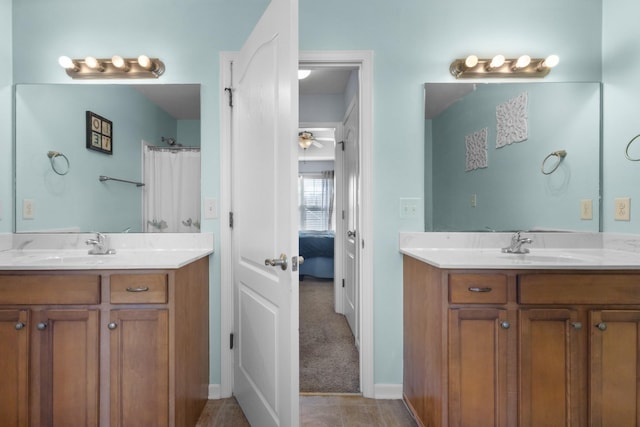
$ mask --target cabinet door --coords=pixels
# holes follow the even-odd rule
[[[0,403],[0,421],[9,426],[26,427],[28,419],[28,329],[28,310],[0,310],[0,347],[2,355],[0,359]]]
[[[566,309],[525,309],[519,311],[520,329],[520,361],[519,426],[524,427],[553,426],[583,426],[579,418],[580,402],[580,374],[578,344],[578,335],[582,326],[578,321],[577,311]]]
[[[490,427],[507,425],[507,376],[509,369],[510,359],[515,362],[515,355],[508,350],[510,324],[507,310],[485,308],[487,309],[453,309],[449,311],[449,426],[476,427],[485,426]]]
[[[140,426],[164,427],[168,425],[169,415],[169,395],[168,388],[169,366],[168,329],[168,310],[115,310],[111,312],[109,327],[111,331],[110,341],[111,345],[111,368],[110,379],[111,427]]]
[[[593,311],[590,315],[591,334],[590,355],[590,375],[591,380],[590,393],[590,426],[637,426],[640,421],[640,398],[638,380],[640,373],[640,311],[625,310],[623,311]]]
[[[31,398],[30,425],[35,426],[98,426],[99,354],[99,313],[95,310],[73,310],[56,310],[32,311],[31,334],[31,379],[30,392]]]

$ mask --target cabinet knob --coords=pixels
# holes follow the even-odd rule
[[[15,324],[15,328],[16,330],[20,330],[24,328],[25,326],[26,325],[22,322],[19,322]]]
[[[108,329],[112,330],[116,329],[118,325],[117,324],[116,322],[110,322],[108,325]]]
[[[572,322],[571,324],[574,328],[575,329],[582,329],[582,323],[580,322]]]
[[[45,322],[39,322],[36,327],[37,327],[37,329],[41,331],[45,330],[48,326],[49,325]]]
[[[600,324],[599,322],[596,326],[599,330],[604,331],[608,328],[607,327],[606,323],[602,322]]]
[[[509,329],[510,327],[510,323],[507,321],[502,321],[500,324],[500,326],[504,329]]]

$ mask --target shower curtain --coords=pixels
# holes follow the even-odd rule
[[[144,149],[144,194],[143,229],[147,232],[200,232],[200,152],[198,148],[186,149],[159,148],[147,145]]]

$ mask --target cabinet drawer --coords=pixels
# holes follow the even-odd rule
[[[160,274],[134,274],[112,275],[110,282],[110,302],[114,304],[153,303],[163,304],[168,302],[167,293],[167,284],[168,280],[166,274],[158,273]]]
[[[0,275],[0,304],[38,305],[43,304],[100,304],[100,275],[42,275]]]
[[[449,295],[451,303],[473,303],[478,304],[482,303],[503,304],[507,303],[507,276],[500,274],[451,274],[449,277]]]
[[[524,304],[621,304],[631,305],[640,304],[640,275],[630,274],[533,274],[529,275],[523,274],[518,276],[518,285],[519,303]]]

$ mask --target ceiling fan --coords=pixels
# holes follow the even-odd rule
[[[318,148],[323,148],[324,145],[319,140],[330,141],[334,140],[331,138],[319,138],[315,137],[313,133],[309,131],[299,131],[299,137],[298,142],[301,148],[306,149],[313,145]]]

